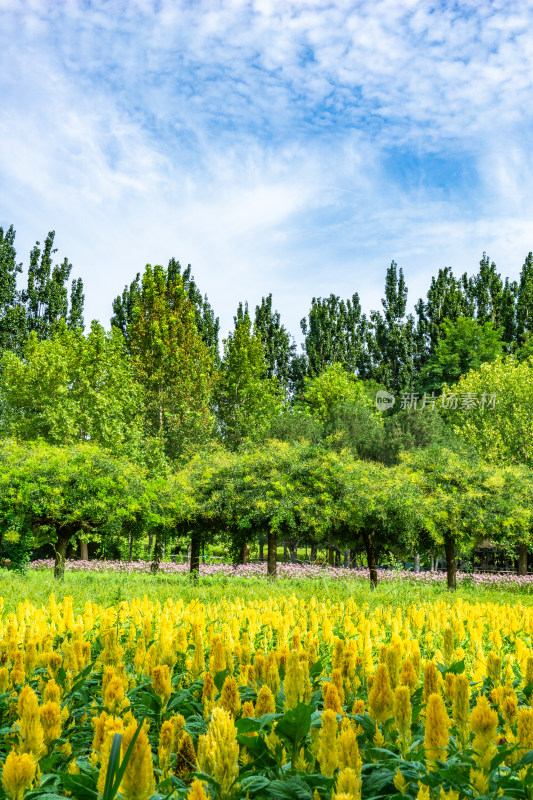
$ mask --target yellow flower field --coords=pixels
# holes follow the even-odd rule
[[[2,789],[7,798],[56,798],[147,800],[151,798],[227,799],[254,798],[355,800],[382,797],[422,798],[533,797],[533,610],[532,606],[433,602],[403,608],[356,606],[354,602],[304,602],[293,597],[247,604],[238,599],[211,605],[168,601],[163,605],[142,599],[106,608],[88,602],[82,615],[74,615],[71,597],[58,605],[52,595],[47,608],[21,603],[16,614],[2,614],[0,625],[0,686]]]

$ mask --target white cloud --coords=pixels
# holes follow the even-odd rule
[[[4,24],[0,39],[3,105],[0,114],[0,224],[15,223],[20,255],[26,258],[33,241],[55,227],[61,255],[67,254],[86,284],[88,316],[109,320],[112,299],[146,262],[165,263],[171,255],[191,264],[201,289],[207,292],[227,331],[238,301],[248,298],[253,306],[269,290],[294,335],[313,295],[360,293],[364,309],[379,308],[385,270],[392,257],[405,267],[412,302],[426,290],[431,275],[446,264],[473,272],[484,248],[506,273],[515,277],[531,244],[530,156],[533,49],[529,35],[533,14],[530,3],[477,2],[438,4],[423,0],[314,1],[262,0],[93,2],[0,2]],[[473,178],[453,178],[433,173],[426,154],[433,153]],[[391,152],[403,168],[396,172],[391,165]]]

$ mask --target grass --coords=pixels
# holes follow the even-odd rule
[[[119,574],[115,573],[67,572],[63,582],[56,582],[51,571],[29,572],[25,575],[1,569],[0,574],[1,585],[0,594],[4,601],[4,613],[15,612],[20,602],[27,600],[35,606],[47,605],[52,592],[58,602],[66,595],[73,596],[75,613],[80,613],[87,601],[96,602],[107,607],[124,600],[146,596],[151,600],[164,603],[167,598],[174,600],[182,598],[184,602],[197,601],[205,604],[240,598],[247,601],[292,595],[307,602],[314,595],[317,599],[341,602],[352,596],[359,605],[368,604],[370,608],[386,605],[401,606],[417,601],[446,600],[452,602],[459,597],[469,602],[520,603],[533,606],[533,595],[524,591],[464,586],[451,594],[441,585],[413,585],[407,582],[382,583],[373,591],[365,580],[280,580],[272,582],[255,578],[200,577],[196,584],[183,575]]]

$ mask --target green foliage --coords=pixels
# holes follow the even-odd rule
[[[56,552],[56,572],[60,578],[63,572],[66,549],[72,537],[81,535],[97,540],[102,536],[119,537],[124,526],[143,516],[150,521],[146,483],[143,471],[122,459],[115,458],[92,445],[57,448],[44,444],[20,445],[8,440],[0,450],[0,526],[33,533],[35,544],[52,543]]]
[[[68,291],[66,286],[72,267],[67,258],[60,264],[54,266],[52,256],[57,251],[53,247],[56,232],[52,231],[47,234],[42,251],[38,241],[30,253],[27,288],[21,295],[26,307],[27,332],[35,332],[39,340],[50,338],[60,320],[66,320],[73,329],[83,329],[83,289],[81,278],[73,281],[71,293],[70,314],[69,312]]]
[[[236,449],[247,439],[260,439],[282,410],[282,395],[279,382],[276,377],[268,377],[267,368],[263,345],[259,334],[252,330],[251,321],[247,311],[241,313],[235,320],[235,329],[224,341],[224,353],[219,372],[219,379],[215,388],[214,397],[219,428],[224,442],[231,449]]]
[[[147,265],[133,311],[130,333],[130,350],[137,377],[145,389],[146,434],[161,439],[167,457],[173,460],[183,457],[190,449],[204,444],[211,434],[213,423],[210,411],[210,400],[214,377],[213,355],[201,337],[196,326],[194,306],[186,294],[182,280],[176,272],[171,278],[163,267]]]
[[[453,388],[457,394],[472,393],[478,402],[468,412],[450,407],[442,412],[445,419],[453,428],[457,435],[476,449],[480,456],[488,461],[504,464],[523,464],[533,467],[533,360],[528,360],[520,363],[511,357],[500,357],[491,363],[485,363],[461,378]]]
[[[218,356],[219,320],[215,317],[206,295],[202,296],[192,274],[190,264],[183,271],[179,262],[175,258],[170,258],[166,272],[166,285],[168,302],[172,303],[174,285],[181,283],[186,295],[193,306],[195,323],[201,338],[211,352],[216,363],[218,363]],[[142,290],[141,274],[137,273],[136,277],[129,286],[125,287],[122,294],[114,299],[112,304],[114,313],[110,324],[118,328],[122,331],[129,349],[131,329],[134,319],[134,309],[141,296]]]
[[[11,352],[4,353],[0,375],[0,389],[7,406],[4,423],[4,434],[27,441],[41,438],[51,444],[66,445],[87,441],[113,451],[135,455],[139,449],[142,430],[143,390],[135,379],[132,366],[125,350],[123,337],[115,327],[108,335],[98,323],[93,322],[89,334],[85,337],[80,330],[69,330],[63,320],[51,338],[40,342],[35,331],[31,334],[25,346],[23,359]]]
[[[17,288],[17,275],[22,272],[22,264],[16,262],[15,229],[11,226],[7,231],[0,227],[0,355],[7,350],[22,356],[24,344],[29,333],[34,332],[39,340],[49,338],[62,320],[73,330],[83,330],[83,308],[84,302],[83,285],[81,279],[75,279],[72,283],[69,303],[67,283],[72,267],[66,258],[60,265],[53,265],[53,255],[56,251],[53,247],[55,232],[49,232],[41,252],[39,241],[31,251],[27,280],[27,288],[21,292]]]
[[[266,378],[276,378],[287,393],[294,384],[294,372],[292,367],[296,353],[296,347],[285,327],[281,323],[279,312],[272,312],[272,293],[266,298],[262,298],[261,304],[255,308],[254,333],[260,336],[263,345],[266,364]]]
[[[307,378],[305,382],[305,390],[302,404],[323,423],[337,406],[347,403],[357,403],[368,408],[376,408],[367,395],[362,381],[346,371],[340,363],[334,363],[326,367],[320,375],[312,379]]]
[[[398,393],[412,386],[415,372],[417,348],[415,325],[413,314],[405,316],[407,297],[407,288],[402,269],[398,272],[396,263],[393,261],[387,270],[385,285],[385,296],[382,301],[383,312],[372,311],[370,316],[373,335],[369,341],[372,366],[369,376],[383,384],[393,393]]]
[[[308,317],[301,320],[301,329],[304,336],[305,366],[305,374],[312,378],[318,376],[329,366],[339,362],[349,372],[356,372],[362,377],[367,377],[370,366],[367,348],[368,324],[366,317],[362,314],[358,295],[354,294],[351,299],[344,301],[332,294],[327,298],[313,298]]]
[[[466,374],[472,369],[477,370],[482,363],[494,361],[497,357],[502,354],[501,329],[493,329],[493,323],[489,320],[483,323],[461,315],[455,322],[445,319],[441,325],[442,335],[436,347],[434,352],[420,376],[419,381],[425,392],[440,392],[444,384],[452,384],[457,382],[461,376]]]
[[[20,353],[24,339],[26,327],[26,319],[25,310],[16,287],[17,275],[22,272],[22,266],[16,262],[16,251],[14,246],[15,232],[12,225],[6,232],[0,227],[0,354],[7,350]]]

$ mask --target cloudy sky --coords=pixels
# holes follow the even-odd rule
[[[296,337],[312,296],[359,294],[364,311],[380,307],[386,268],[394,258],[406,273],[410,305],[426,293],[430,278],[442,265],[473,274],[485,249],[504,276],[517,277],[527,252],[533,248],[533,38],[533,4],[519,0],[467,0],[463,2],[416,0],[207,0],[0,0],[0,226],[15,225],[18,256],[26,265],[32,244],[54,228],[59,260],[67,255],[86,287],[86,316],[108,325],[112,299],[148,262],[166,264],[171,255],[191,266],[200,289],[208,294],[226,334],[239,300],[248,300],[252,307],[270,291],[285,323]]]

